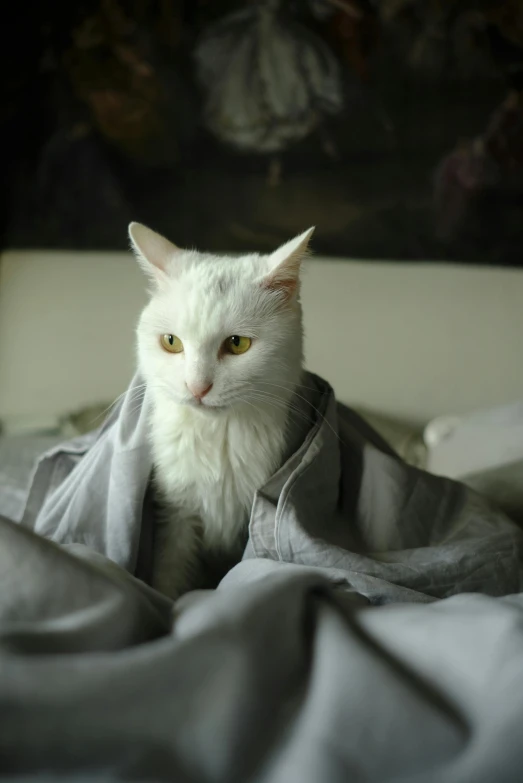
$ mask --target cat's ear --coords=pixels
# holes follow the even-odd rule
[[[316,227],[311,227],[303,233],[281,246],[269,256],[269,272],[264,279],[264,286],[273,290],[279,290],[289,298],[293,296],[298,286],[301,264],[307,254],[309,242]]]
[[[159,234],[139,223],[133,221],[129,226],[128,231],[132,249],[140,266],[147,275],[158,283],[167,277],[170,265],[175,256],[181,252],[179,248]]]

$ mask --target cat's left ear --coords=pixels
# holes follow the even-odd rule
[[[167,277],[172,261],[181,252],[178,247],[159,234],[139,223],[131,222],[128,230],[132,248],[139,264],[145,273],[151,278],[158,283]]]
[[[289,299],[294,294],[298,286],[300,272],[302,261],[307,256],[309,241],[316,227],[312,227],[303,233],[281,246],[269,256],[269,273],[264,280],[265,287],[275,290],[281,290]]]

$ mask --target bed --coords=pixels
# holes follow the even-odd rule
[[[51,779],[114,781],[370,781],[479,783],[520,781],[523,758],[520,736],[523,717],[523,639],[522,530],[510,520],[520,513],[521,471],[517,460],[465,478],[469,487],[420,471],[430,458],[430,446],[423,437],[423,420],[444,413],[464,413],[456,396],[452,407],[416,407],[415,423],[399,422],[401,405],[360,415],[342,405],[331,412],[347,449],[340,458],[346,488],[343,512],[330,527],[305,490],[284,504],[264,493],[264,513],[254,517],[244,557],[214,590],[193,591],[174,605],[147,585],[146,487],[136,472],[136,450],[121,463],[122,449],[113,449],[120,418],[131,414],[132,432],[139,432],[142,409],[125,409],[125,397],[113,409],[103,431],[91,430],[107,399],[112,381],[89,389],[88,398],[40,399],[34,410],[3,394],[5,431],[0,446],[0,777],[40,782]],[[127,530],[115,525],[99,473],[86,471],[88,460],[134,493],[141,487],[139,513]],[[519,373],[511,368],[509,388],[483,402],[503,406],[516,396]],[[28,494],[36,456],[46,451],[50,456],[41,463],[37,491]],[[321,465],[331,464],[339,447],[326,440]],[[97,402],[101,409],[86,416],[83,407]],[[322,468],[322,482],[338,474]],[[491,501],[505,499],[505,514]],[[88,509],[93,518],[79,531]],[[361,539],[352,539],[351,518]],[[122,511],[117,497],[114,515]]]

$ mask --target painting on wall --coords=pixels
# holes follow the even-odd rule
[[[373,260],[447,261],[523,266],[523,4],[518,0],[184,0],[88,0],[73,4],[35,3],[29,8],[23,0],[8,7],[2,69],[4,104],[1,121],[6,201],[2,225],[2,248],[120,250],[126,247],[126,224],[132,220],[142,221],[181,244],[218,251],[267,250],[312,224],[318,226],[314,247],[320,254]]]

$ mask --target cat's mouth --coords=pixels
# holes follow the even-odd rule
[[[203,400],[197,400],[193,398],[193,399],[187,401],[187,404],[192,408],[199,411],[211,413],[216,412],[224,411],[230,408],[231,406],[227,404],[217,404],[206,402]]]

